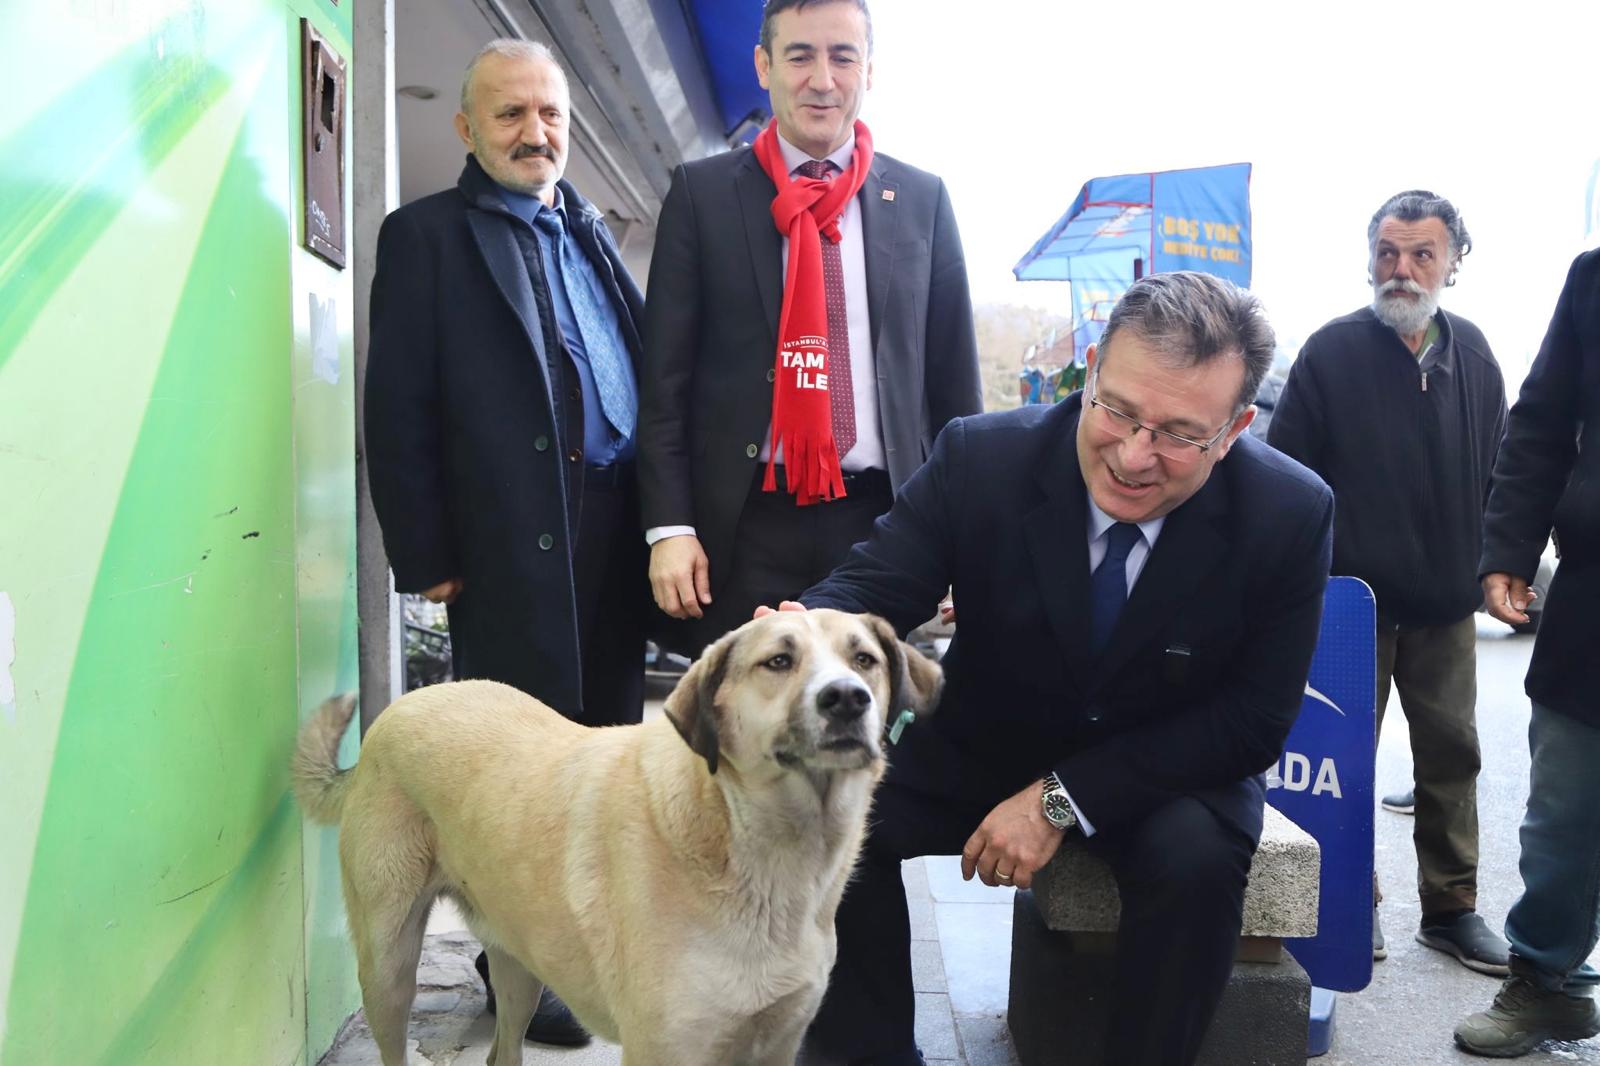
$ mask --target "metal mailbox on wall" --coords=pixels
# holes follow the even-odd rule
[[[306,248],[341,269],[346,265],[344,210],[344,141],[347,64],[308,22],[302,18],[302,147],[305,213],[302,239]]]

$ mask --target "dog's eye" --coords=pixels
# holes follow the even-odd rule
[[[781,653],[766,660],[763,664],[766,668],[776,671],[781,671],[788,670],[792,665],[792,659],[790,655]]]
[[[869,653],[863,652],[858,652],[855,658],[856,664],[863,669],[870,669],[878,665],[878,659]]]

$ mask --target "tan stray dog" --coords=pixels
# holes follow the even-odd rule
[[[872,790],[884,771],[884,717],[932,709],[942,681],[938,666],[900,642],[883,619],[821,610],[774,614],[747,624],[710,647],[668,697],[664,717],[641,725],[594,729],[572,723],[518,690],[494,682],[468,681],[417,690],[396,701],[372,724],[355,768],[339,772],[335,754],[355,704],[351,696],[330,701],[302,730],[293,768],[297,797],[312,820],[339,824],[343,885],[367,1019],[385,1066],[403,1066],[416,973],[429,908],[440,893],[452,897],[487,950],[499,1010],[489,1066],[521,1066],[524,1032],[547,980],[591,1031],[622,1046],[625,1066],[793,1066],[805,1029],[819,1007],[835,957],[834,915],[863,838]]]

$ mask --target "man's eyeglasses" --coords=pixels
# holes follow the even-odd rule
[[[1098,369],[1089,379],[1088,403],[1091,409],[1101,413],[1104,424],[1116,436],[1132,438],[1142,430],[1151,433],[1153,450],[1164,458],[1178,462],[1194,462],[1222,440],[1233,423],[1229,422],[1208,441],[1201,441],[1168,431],[1145,425],[1130,415],[1102,402],[1097,399]]]

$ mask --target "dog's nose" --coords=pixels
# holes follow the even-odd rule
[[[851,679],[841,679],[829,683],[817,694],[817,708],[822,715],[833,721],[852,721],[860,717],[870,704],[872,697],[870,690],[858,681]]]

